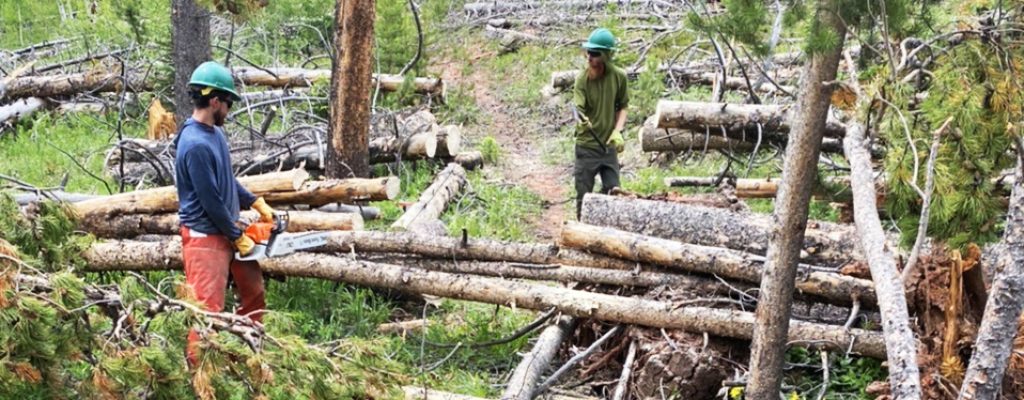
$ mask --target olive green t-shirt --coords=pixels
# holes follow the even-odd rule
[[[617,111],[624,109],[628,106],[627,77],[623,70],[609,63],[605,75],[599,79],[593,80],[588,79],[586,70],[582,71],[577,77],[574,85],[573,96],[574,105],[582,120],[583,116],[590,121],[593,127],[594,136],[588,133],[585,122],[578,122],[576,132],[576,145],[584,147],[601,150],[615,128],[615,115]],[[594,139],[595,135],[601,140],[600,144]]]

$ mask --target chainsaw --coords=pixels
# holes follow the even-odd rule
[[[239,252],[235,252],[235,259],[239,261],[255,261],[266,258],[278,257],[291,254],[297,251],[323,246],[327,243],[330,233],[326,232],[286,233],[289,221],[288,213],[276,213],[273,222],[255,222],[248,225],[243,233],[254,241],[255,245],[250,255],[242,256]]]

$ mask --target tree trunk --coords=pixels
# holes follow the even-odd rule
[[[329,252],[347,253],[351,252],[364,253],[403,253],[448,260],[502,261],[507,262],[533,264],[555,264],[631,271],[639,267],[636,262],[595,255],[571,249],[561,249],[555,245],[534,243],[504,242],[486,239],[459,238],[418,234],[413,232],[389,232],[363,231],[361,232],[337,232],[333,234],[327,245],[317,250]]]
[[[99,221],[92,219],[86,219],[79,224],[79,228],[98,237],[107,238],[130,238],[146,234],[167,235],[177,235],[180,227],[179,216],[175,213],[158,215],[146,214],[128,214],[113,217]],[[364,225],[362,217],[358,214],[350,213],[330,213],[315,211],[288,211],[289,222],[287,232],[296,232],[334,230],[362,230]],[[253,221],[258,218],[258,214],[252,211],[242,211],[240,219]]]
[[[375,0],[337,0],[335,18],[335,55],[331,75],[329,132],[330,144],[327,154],[326,176],[333,178],[360,177],[369,177],[369,142],[370,98],[373,86],[371,77],[374,40]]]
[[[175,104],[175,117],[179,125],[191,115],[193,109],[188,87],[188,83],[194,70],[202,63],[211,60],[210,19],[209,11],[200,6],[193,0],[172,0],[171,8],[172,30],[171,34],[172,50],[172,64],[175,70],[173,91]]]
[[[163,187],[99,197],[74,203],[73,208],[77,215],[82,218],[98,218],[99,223],[109,217],[122,214],[143,213],[159,213],[176,211],[178,207],[177,191],[173,185]],[[274,192],[296,191],[310,175],[304,170],[293,170],[283,172],[239,178],[239,182],[252,193],[258,196],[264,196]]]
[[[1017,144],[1018,159],[1017,175],[1014,181],[1005,229],[1001,241],[1002,246],[996,255],[996,276],[992,285],[969,365],[960,394],[960,398],[974,400],[995,400],[1000,392],[1005,371],[1014,346],[1014,341],[1018,333],[1019,319],[1024,308],[1024,158],[1020,140]]]
[[[262,195],[269,204],[303,204],[315,207],[337,202],[346,203],[352,203],[358,201],[369,201],[392,200],[397,196],[400,190],[400,179],[395,177],[363,179],[365,178],[337,179],[305,182],[301,187],[294,191],[279,191]]]
[[[34,97],[30,97],[17,100],[9,104],[0,105],[0,125],[7,123],[9,121],[12,123],[17,120],[35,112],[40,109],[46,107],[47,103],[44,98]]]
[[[8,82],[4,91],[0,96],[0,103],[10,102],[15,99],[36,97],[40,98],[59,97],[65,97],[82,93],[120,92],[123,87],[120,71],[110,72],[97,70],[83,73],[61,75],[35,76],[22,77],[13,79]],[[152,82],[141,81],[141,76],[130,73],[127,77],[129,88],[134,91],[144,91],[153,89]],[[186,109],[191,113],[191,103],[187,103]],[[186,83],[190,77],[191,69],[186,74]]]
[[[674,128],[662,129],[656,128],[656,121],[655,117],[649,117],[644,123],[638,134],[642,152],[670,152],[693,151],[701,152],[706,150],[725,149],[737,151],[750,151],[754,148],[754,144],[746,141],[723,137],[718,131],[706,132],[699,132]]]
[[[62,202],[73,203],[98,198],[104,196],[98,195],[71,193],[60,191],[48,191],[40,194],[34,193],[27,193],[17,194],[12,197],[19,206],[25,206],[31,203],[46,200],[52,200]]]
[[[439,146],[437,136],[433,130],[402,137],[381,137],[373,139],[369,143],[370,163],[374,164],[381,163],[393,162],[401,160],[414,160],[430,158],[434,158],[437,152]]]
[[[867,149],[863,126],[855,124],[848,127],[845,141],[846,157],[850,164],[852,189],[854,197],[854,217],[862,250],[871,272],[881,313],[886,342],[890,386],[894,399],[920,399],[922,394],[917,359],[917,342],[911,329],[903,282],[897,269],[894,256],[886,243],[886,238],[878,215],[871,157]]]
[[[462,133],[460,128],[455,125],[445,125],[443,126],[435,126],[437,143],[437,149],[436,156],[440,158],[451,158],[460,154]]]
[[[593,225],[604,226],[641,234],[706,246],[723,247],[761,255],[766,254],[766,246],[772,233],[773,221],[769,216],[675,203],[645,200],[634,200],[598,194],[586,194],[582,209],[582,222]],[[827,267],[839,267],[850,262],[863,260],[862,254],[856,245],[856,232],[852,226],[813,221],[804,236],[801,256],[804,262]]]
[[[289,88],[310,87],[314,82],[327,80],[332,77],[331,70],[323,69],[281,68],[266,68],[260,69],[252,67],[237,67],[232,69],[233,76],[245,86],[259,86],[277,88]],[[417,77],[412,80],[413,91],[418,94],[434,96],[443,99],[445,92],[445,83],[439,78]],[[385,92],[396,92],[405,84],[405,79],[402,75],[371,74],[371,90],[378,88]]]
[[[555,309],[565,315],[657,328],[676,329],[738,339],[750,339],[755,323],[754,313],[701,307],[679,307],[672,303],[632,297],[624,297],[496,278],[427,271],[415,268],[354,260],[350,258],[301,252],[260,261],[261,270],[269,273],[297,277],[316,278],[386,289],[537,310]],[[142,270],[181,269],[181,240],[167,242],[138,242],[126,241],[97,243],[84,253],[87,271]],[[849,349],[854,353],[880,359],[885,357],[883,336],[876,332],[798,321],[792,323],[788,338],[799,345],[844,352]]]
[[[782,379],[782,367],[789,341],[791,307],[800,252],[805,249],[805,231],[807,227],[810,197],[817,172],[817,167],[823,135],[826,131],[831,91],[826,83],[835,80],[846,34],[845,25],[840,19],[838,0],[818,0],[815,18],[823,29],[832,30],[838,40],[830,49],[811,55],[805,65],[800,91],[790,122],[791,130],[783,168],[782,182],[775,200],[774,223],[768,239],[767,260],[761,286],[752,343],[750,366],[751,376],[746,389],[746,396],[755,399],[773,399],[779,396]],[[775,118],[767,123],[780,124],[783,119]],[[833,129],[832,135],[840,133]],[[850,240],[847,247],[856,241]]]
[[[737,198],[775,198],[780,182],[778,178],[740,178],[734,180]],[[664,185],[670,187],[712,187],[718,179],[717,177],[696,177],[682,176],[664,178]],[[847,197],[847,190],[831,192],[820,182],[816,182],[812,194],[816,197],[834,198],[839,197]],[[825,180],[828,184],[849,186],[849,177],[830,177]]]
[[[611,228],[605,228],[571,222],[567,222],[563,227],[559,241],[562,246],[679,270],[735,279],[756,284],[762,280],[764,258],[733,250],[680,243],[675,241],[636,234]],[[875,304],[875,294],[870,281],[832,273],[816,271],[805,265],[802,271],[803,275],[797,285],[800,292],[820,296],[841,304],[850,304],[855,300],[870,304]]]
[[[468,171],[472,171],[484,167],[484,161],[482,153],[479,151],[460,152],[448,162],[453,162],[458,164]]]
[[[455,199],[467,181],[465,169],[458,164],[450,163],[444,170],[437,174],[434,181],[420,196],[419,200],[414,204],[408,207],[400,218],[391,227],[399,230],[416,230],[418,225],[426,224],[438,220],[441,215],[447,207],[448,203]]]
[[[713,134],[722,135],[722,128],[734,138],[741,135],[748,138],[757,138],[759,123],[763,135],[783,136],[791,131],[799,122],[800,114],[790,113],[790,106],[699,102],[663,100],[658,102],[655,115],[658,129],[666,128],[685,129],[700,132],[710,129]],[[826,136],[837,138],[843,136],[845,128],[837,122],[832,120],[822,124],[822,130]]]
[[[525,355],[513,372],[501,397],[502,400],[530,400],[534,398],[534,391],[547,368],[556,357],[563,341],[570,336],[576,325],[576,319],[568,316],[561,316],[551,325],[544,329],[537,339],[531,351]]]

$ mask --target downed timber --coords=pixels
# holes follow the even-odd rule
[[[764,258],[734,250],[681,243],[671,240],[642,235],[615,229],[566,221],[562,228],[559,244],[566,247],[595,252],[642,263],[740,280],[750,283],[760,283],[764,267]],[[845,304],[859,301],[869,304],[875,303],[875,295],[872,282],[835,273],[821,272],[804,266],[802,278],[797,281],[796,287],[800,292],[818,296]]]
[[[435,390],[427,388],[410,386],[403,386],[404,400],[488,400],[490,399]],[[589,397],[577,397],[561,395],[550,395],[543,398],[547,400],[598,400],[597,398]]]
[[[332,213],[355,213],[361,215],[364,221],[378,219],[380,216],[380,209],[376,207],[361,205],[354,205],[339,203],[334,203],[315,208],[318,211]]]
[[[437,143],[437,150],[435,155],[440,158],[450,158],[460,154],[462,133],[460,127],[455,125],[434,126]]]
[[[103,196],[96,195],[77,193],[72,193],[60,191],[43,191],[36,193],[36,192],[17,194],[12,197],[19,206],[25,206],[35,202],[49,200],[61,202],[73,203],[96,198]]]
[[[261,270],[272,274],[323,279],[352,284],[472,301],[536,310],[556,309],[564,315],[658,328],[675,329],[745,340],[751,339],[755,320],[754,313],[703,307],[679,307],[672,303],[632,297],[625,297],[495,278],[427,271],[420,269],[354,260],[350,258],[300,252],[286,256],[261,260]],[[140,242],[124,241],[95,243],[83,254],[86,264],[82,271],[157,270],[181,267],[181,240],[168,242]],[[849,351],[878,359],[885,358],[884,339],[880,333],[831,325],[792,321],[788,340],[797,345],[844,352]]]
[[[747,81],[741,77],[727,76],[723,84],[721,74],[709,72],[686,71],[673,76],[683,83],[693,83],[705,85],[722,84],[726,88],[732,90],[748,90]],[[581,70],[552,71],[549,86],[554,93],[571,89]],[[795,93],[795,88],[783,85],[778,87],[771,85],[762,85],[756,88],[756,91],[767,94],[772,94]],[[627,70],[627,75],[635,75],[643,71],[640,69]]]
[[[844,143],[846,157],[851,167],[851,183],[854,200],[854,217],[860,245],[871,273],[878,297],[888,358],[889,381],[894,399],[917,399],[921,397],[920,374],[918,366],[918,344],[911,329],[904,284],[898,271],[894,256],[886,242],[886,237],[878,215],[874,176],[863,125],[855,123],[849,127]]]
[[[648,117],[638,133],[642,151],[647,152],[680,151],[699,151],[719,149],[726,149],[738,151],[752,151],[756,144],[723,136],[717,132],[699,132],[673,128],[667,129],[660,129],[656,127],[656,121],[654,117]]]
[[[16,100],[8,104],[0,105],[0,124],[9,122],[13,122],[46,107],[47,103],[45,99],[37,97],[29,97]]]
[[[423,191],[418,201],[407,208],[401,217],[392,224],[392,229],[417,231],[423,225],[437,220],[447,207],[448,203],[452,201],[462,189],[467,181],[465,169],[458,164],[450,163],[445,169],[438,173],[433,182],[427,189]]]
[[[674,203],[643,200],[633,200],[591,193],[585,196],[582,207],[582,222],[593,225],[609,227],[631,232],[705,246],[722,247],[761,255],[765,254],[772,224],[770,216]],[[856,245],[857,241],[855,227],[818,221],[809,221],[805,236],[802,256],[803,262],[828,267],[838,267],[853,261],[863,261],[863,254]]]
[[[738,178],[729,182],[735,182],[736,196],[742,198],[775,198],[780,182],[777,178]],[[682,176],[664,178],[664,185],[671,187],[713,187],[720,178],[714,177],[700,177]],[[835,197],[849,190],[839,190],[834,193],[830,192],[825,185],[840,185],[849,186],[849,179],[845,177],[829,177],[823,182],[818,182],[813,191],[814,196],[826,196]]]
[[[28,76],[15,78],[8,81],[4,91],[0,95],[0,104],[16,99],[32,97],[40,98],[69,96],[82,93],[117,92],[122,91],[123,87],[120,71],[105,71],[92,71],[83,73],[45,76]],[[140,76],[128,74],[128,87],[134,91],[147,91],[152,89],[152,83],[143,81]]]
[[[458,164],[468,171],[472,171],[484,167],[484,161],[482,153],[479,151],[471,151],[467,152],[463,152],[459,153],[448,162],[453,162]]]
[[[315,207],[337,202],[348,203],[359,201],[377,201],[394,199],[400,191],[400,179],[396,177],[386,177],[382,178],[355,178],[305,182],[297,190],[267,193],[262,196],[270,204],[304,204]]]
[[[276,68],[261,69],[250,67],[237,67],[232,69],[232,73],[235,79],[248,86],[261,86],[277,88],[308,87],[318,81],[329,81],[332,72],[328,69]],[[414,91],[419,94],[436,96],[443,99],[445,94],[445,83],[439,78],[415,77],[411,83]],[[392,92],[398,91],[404,85],[405,79],[402,75],[372,74],[373,86],[378,87],[383,91]]]
[[[404,336],[409,333],[417,333],[425,330],[434,324],[429,319],[417,319],[415,320],[386,323],[380,325],[376,328],[376,332],[380,334],[396,334]]]
[[[436,132],[431,130],[403,137],[381,137],[370,140],[369,145],[369,156],[371,164],[375,164],[399,161],[400,160],[416,160],[435,157],[439,146]]]
[[[635,7],[647,7],[656,4],[669,4],[676,3],[675,1],[643,0],[628,0],[624,1],[612,0],[561,0],[557,1],[528,1],[506,2],[475,2],[464,4],[463,11],[475,15],[527,11],[537,9],[556,9],[601,10],[610,5],[617,5],[625,10]]]
[[[156,188],[105,196],[74,203],[73,208],[77,215],[83,218],[104,218],[115,215],[133,213],[157,213],[177,210],[178,206],[177,190],[173,185]],[[265,196],[273,192],[296,191],[309,176],[308,172],[297,169],[288,171],[238,178],[238,182],[252,193],[258,196]]]
[[[177,235],[180,228],[179,216],[175,213],[158,215],[144,214],[128,214],[116,216],[100,221],[93,219],[85,220],[79,224],[79,228],[98,237],[107,238],[130,238],[146,234]],[[287,228],[287,232],[296,232],[334,230],[362,230],[364,225],[363,219],[359,214],[347,213],[330,213],[315,211],[289,211],[288,215],[289,221]],[[258,214],[252,211],[243,211],[240,219],[252,221],[258,219]]]
[[[769,136],[788,133],[790,129],[788,117],[790,106],[701,102],[661,100],[657,105],[655,117],[659,129],[669,128],[684,129],[703,132],[709,129],[713,132],[725,130],[734,136],[743,135],[757,139],[759,128],[764,136]],[[831,119],[827,124],[825,133],[826,137],[839,138],[845,134],[845,126]]]
[[[333,232],[326,245],[315,250],[327,252],[346,253],[403,253],[448,260],[469,260],[507,262],[531,264],[556,264],[607,269],[630,270],[637,268],[637,263],[605,256],[594,255],[570,249],[564,249],[548,244],[505,242],[487,239],[466,238],[462,239],[445,236],[436,236],[407,232],[359,231],[361,232]]]
[[[534,398],[534,392],[543,374],[551,363],[556,357],[561,344],[574,331],[576,324],[576,319],[568,316],[560,316],[549,326],[542,331],[530,352],[525,355],[513,372],[501,397],[502,400],[530,400]]]

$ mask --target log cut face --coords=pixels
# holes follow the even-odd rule
[[[766,254],[771,227],[771,217],[682,204],[642,200],[633,200],[598,194],[586,194],[582,208],[582,221],[587,224],[610,227],[626,231],[699,245],[727,248],[762,255]],[[853,227],[823,222],[811,221],[806,231],[802,255],[805,262],[828,267],[838,267],[850,262],[863,260],[862,253],[857,246],[856,233]]]

